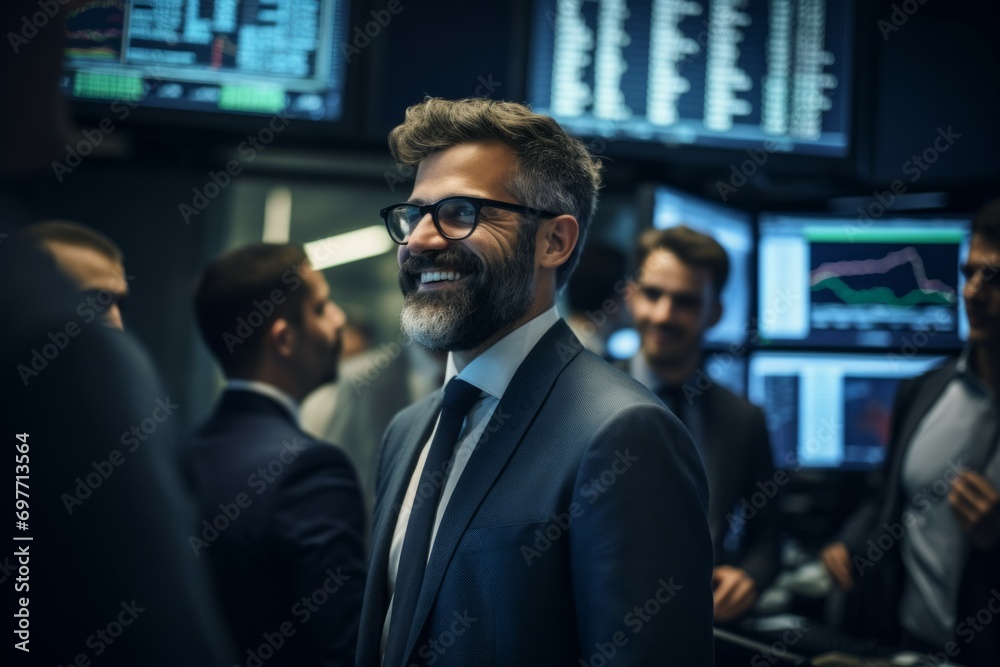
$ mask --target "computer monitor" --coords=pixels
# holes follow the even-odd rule
[[[65,95],[76,100],[110,103],[109,119],[117,123],[137,106],[231,114],[280,115],[296,120],[336,121],[343,115],[343,93],[346,64],[347,25],[349,0],[269,0],[242,4],[236,0],[152,2],[130,2],[126,0],[91,0],[68,14],[65,72],[60,85]]]
[[[722,293],[723,315],[719,322],[706,334],[706,347],[717,348],[743,344],[748,337],[752,278],[751,268],[754,242],[751,216],[738,210],[709,202],[668,187],[656,187],[653,192],[652,224],[654,228],[665,229],[684,224],[693,229],[713,237],[726,250],[730,263],[730,274]]]
[[[847,470],[871,470],[880,468],[885,459],[895,392],[901,380],[917,376],[942,363],[946,357],[909,356],[900,354],[757,351],[751,354],[749,364],[748,398],[765,411],[775,466],[783,469],[820,468]]]
[[[541,0],[533,4],[532,47],[528,69],[529,99],[536,111],[550,115],[576,134],[623,139],[834,156],[845,156],[849,149],[854,1],[774,0],[770,2],[639,0],[626,3],[619,0]]]
[[[880,347],[910,351],[958,348],[968,336],[968,326],[960,300],[964,279],[959,268],[968,251],[970,224],[968,219],[883,218],[878,220],[787,215],[765,215],[760,217],[758,255],[759,278],[758,322],[761,345],[804,345],[830,347]]]

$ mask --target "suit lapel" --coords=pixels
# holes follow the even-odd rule
[[[385,484],[385,492],[380,494],[380,501],[375,510],[371,559],[363,604],[362,621],[364,625],[360,630],[358,665],[377,665],[380,661],[381,636],[388,604],[387,578],[390,548],[401,506],[423,444],[429,436],[439,409],[442,396],[440,391],[429,399],[414,417],[398,426],[409,429],[403,434],[403,441],[396,451],[395,460]]]
[[[436,598],[449,563],[469,523],[515,450],[541,407],[559,374],[584,347],[561,319],[540,340],[520,365],[478,443],[454,490],[437,532],[417,605],[405,655],[409,656],[414,648]]]
[[[954,376],[955,363],[950,363],[931,376],[923,387],[921,387],[906,410],[906,417],[901,423],[899,437],[895,440],[898,444],[895,448],[893,460],[889,462],[886,489],[899,489],[900,479],[906,454],[909,450],[909,444],[920,423]],[[885,509],[889,511],[885,516],[896,516],[901,510],[900,505],[903,496],[900,492],[893,497],[893,502],[887,504]]]
[[[702,442],[696,443],[701,451],[704,459],[715,458],[717,454],[726,452],[726,446],[730,438],[726,433],[726,426],[732,426],[727,420],[729,416],[720,402],[725,396],[718,389],[718,385],[713,383],[701,396],[695,397],[694,403],[696,407]]]

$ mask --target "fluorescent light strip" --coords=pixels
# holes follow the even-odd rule
[[[313,268],[319,270],[348,263],[383,254],[395,248],[396,244],[391,240],[383,226],[376,225],[333,236],[304,244],[305,251]]]
[[[292,195],[290,189],[286,187],[275,187],[268,192],[265,203],[263,241],[267,243],[288,243],[290,238]]]

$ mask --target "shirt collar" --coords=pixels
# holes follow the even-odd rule
[[[272,399],[278,403],[287,410],[296,425],[300,425],[299,418],[299,407],[297,402],[287,393],[271,384],[255,380],[243,379],[228,379],[225,384],[224,390],[233,390],[248,391],[262,395]]]
[[[641,352],[633,356],[629,363],[629,374],[652,391],[658,391],[664,383],[656,374],[646,360],[644,355]]]
[[[459,372],[452,353],[448,355],[445,384],[455,375],[497,398],[501,398],[516,371],[530,352],[550,328],[560,320],[556,305],[551,308],[511,332],[474,359],[471,363]]]
[[[956,362],[954,372],[956,377],[963,379],[970,385],[986,396],[992,397],[992,392],[986,384],[976,373],[970,365],[971,357],[974,352],[974,348],[971,344],[967,344],[963,349]]]

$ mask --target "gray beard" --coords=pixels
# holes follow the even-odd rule
[[[417,343],[433,351],[465,351],[477,348],[503,328],[522,317],[530,308],[534,295],[534,229],[521,229],[518,235],[518,241],[513,257],[507,257],[501,264],[487,265],[480,263],[482,270],[469,276],[465,285],[455,289],[425,292],[412,291],[407,294],[404,286],[404,300],[401,316],[401,329]]]

